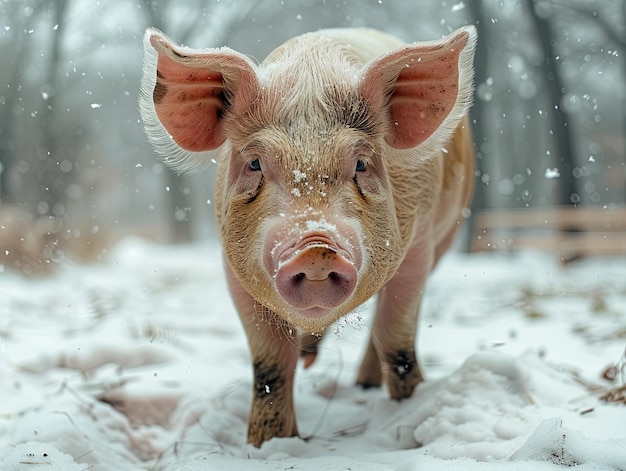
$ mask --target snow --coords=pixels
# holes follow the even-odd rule
[[[427,379],[407,401],[391,401],[383,390],[361,390],[353,385],[367,336],[372,303],[339,322],[327,334],[316,363],[309,370],[297,370],[295,396],[300,433],[304,438],[274,439],[257,449],[246,444],[246,422],[251,393],[251,370],[245,336],[230,300],[222,274],[220,248],[210,243],[181,247],[161,246],[133,238],[122,241],[100,265],[64,265],[50,278],[26,280],[9,271],[0,272],[0,470],[158,470],[169,471],[232,470],[523,470],[556,470],[568,465],[583,470],[625,470],[626,462],[626,403],[602,401],[601,395],[612,387],[618,393],[625,381],[623,368],[613,383],[600,377],[607,368],[624,361],[626,324],[626,259],[596,258],[561,267],[550,255],[529,252],[515,255],[447,255],[428,282],[420,324],[419,353]]]
[[[307,176],[307,174],[298,170],[293,170],[294,177],[294,181],[295,183],[299,183],[306,180]]]
[[[340,235],[337,231],[337,227],[333,224],[328,222],[323,218],[316,220],[309,220],[305,221],[306,229],[307,232],[318,231],[324,231],[340,236]]]
[[[465,9],[465,4],[462,2],[458,2],[460,3],[455,4],[451,7],[451,11],[453,12],[457,12]]]
[[[547,179],[555,179],[559,177],[560,175],[560,171],[556,168],[546,168],[545,172],[544,173],[544,177]]]
[[[23,444],[8,446],[0,451],[0,461],[3,465],[3,471],[14,471],[24,469],[30,469],[28,467],[43,465],[47,471],[82,471],[86,469],[86,465],[82,464],[77,464],[70,455],[65,454],[48,445],[36,442],[28,442]]]

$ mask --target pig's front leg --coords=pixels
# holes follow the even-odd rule
[[[293,404],[293,387],[294,375],[299,352],[295,336],[295,329],[291,328],[274,313],[255,301],[244,289],[227,266],[228,283],[237,309],[248,338],[254,371],[254,380],[252,394],[252,404],[249,417],[247,442],[257,447],[274,437],[286,437],[297,436],[298,432]]]
[[[432,266],[433,260],[431,243],[427,240],[415,242],[394,276],[379,293],[378,301],[370,339],[356,382],[363,387],[380,386],[384,379],[390,395],[393,399],[402,399],[410,396],[416,386],[423,378],[417,357],[415,341],[420,307],[424,285]]]

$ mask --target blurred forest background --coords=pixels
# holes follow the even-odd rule
[[[294,35],[326,27],[371,26],[411,41],[436,39],[465,24],[476,24],[480,35],[476,59],[476,100],[472,113],[478,162],[476,195],[473,208],[524,208],[550,205],[621,206],[626,200],[626,0],[128,0],[0,0],[0,244],[0,258],[19,252],[9,237],[37,245],[44,238],[43,258],[60,260],[67,254],[81,258],[96,259],[104,248],[125,234],[137,233],[163,242],[183,242],[215,236],[212,205],[214,169],[192,177],[175,175],[163,166],[148,145],[138,113],[137,99],[142,67],[142,39],[146,27],[155,26],[179,43],[198,48],[228,45],[261,61],[273,48]]]

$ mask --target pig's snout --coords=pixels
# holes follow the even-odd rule
[[[279,293],[286,302],[307,317],[323,317],[329,310],[342,304],[353,292],[357,283],[357,270],[353,263],[331,246],[327,244],[311,243],[295,251],[290,258],[280,265],[276,273],[275,282]]]

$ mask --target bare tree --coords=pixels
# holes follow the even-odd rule
[[[568,121],[568,117],[561,104],[566,88],[556,61],[559,54],[555,49],[556,45],[550,18],[551,10],[549,4],[532,0],[525,0],[526,6],[538,35],[539,43],[543,57],[540,66],[549,98],[549,106],[546,111],[554,127],[550,130],[554,135],[555,150],[554,155],[556,159],[561,176],[559,180],[559,192],[557,196],[557,203],[563,205],[576,205],[579,201],[574,197],[577,193],[576,181],[574,177],[574,164],[575,146],[571,127]]]
[[[485,123],[487,119],[487,104],[476,95],[470,114],[472,122],[472,130],[476,154],[476,161],[477,179],[471,207],[472,213],[466,224],[464,246],[465,250],[469,251],[474,230],[474,215],[476,211],[486,208],[487,204],[484,186],[480,178],[485,170],[485,163],[492,153],[489,146],[482,145],[489,139]],[[486,83],[489,76],[489,47],[491,36],[486,17],[483,11],[483,1],[468,2],[471,20],[476,26],[479,40],[476,47],[474,63],[475,74],[474,79],[478,87]]]
[[[28,15],[24,11],[25,5],[20,2],[1,2],[0,7],[1,16],[8,20],[9,29],[5,28],[5,34],[10,37],[4,47],[3,75],[6,81],[6,86],[0,93],[0,203],[15,202],[14,192],[10,185],[10,177],[14,169],[18,145],[16,133],[18,121],[15,115],[20,99],[21,82],[23,70],[28,59],[32,43],[23,32],[31,30],[34,23],[37,19],[40,9],[32,7],[28,10]]]
[[[626,0],[622,0],[620,7],[616,3],[612,5],[616,13],[619,7],[621,11],[621,29],[615,21],[609,21],[608,16],[611,12],[602,14],[595,8],[595,3],[576,1],[571,1],[566,1],[554,2],[555,5],[559,7],[562,12],[571,11],[575,12],[579,18],[584,18],[588,23],[597,27],[605,37],[619,53],[623,83],[626,84]],[[621,144],[622,158],[622,164],[626,169],[626,90],[622,90],[621,96],[621,100],[615,102],[619,108],[621,116],[622,134]],[[624,199],[626,199],[626,181],[624,187]]]
[[[42,94],[45,101],[40,120],[42,128],[42,144],[43,152],[39,157],[41,163],[37,170],[39,186],[38,211],[42,214],[51,214],[55,216],[63,216],[65,209],[65,199],[66,177],[60,168],[60,162],[66,158],[66,154],[60,152],[60,138],[63,130],[57,117],[58,111],[58,99],[59,93],[63,87],[59,78],[59,71],[63,53],[63,40],[65,29],[65,18],[70,0],[49,0],[46,4],[50,12],[51,20],[50,36],[47,68]]]

